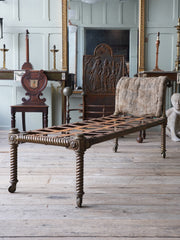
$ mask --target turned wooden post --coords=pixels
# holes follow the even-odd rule
[[[29,70],[33,69],[32,65],[29,61],[29,32],[30,31],[26,30],[26,62],[23,64],[22,69]]]
[[[161,71],[163,70],[159,69],[158,64],[158,56],[159,52],[160,38],[160,32],[157,33],[156,47],[156,60],[155,69],[154,67],[153,71]]]

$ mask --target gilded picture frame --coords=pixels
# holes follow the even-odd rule
[[[139,0],[139,40],[138,67],[138,72],[144,71],[145,67],[144,60],[144,46],[145,34],[144,30],[145,26],[145,0]],[[68,45],[67,22],[67,1],[69,0],[61,0],[62,8],[62,69],[63,71],[67,71],[68,67]]]
[[[67,71],[68,67],[68,41],[67,37],[68,39],[67,28],[67,0],[61,0],[62,8],[62,71]]]
[[[145,34],[144,30],[145,26],[145,0],[139,0],[139,52],[138,56],[139,54],[138,65],[138,72],[144,71],[145,69],[144,54],[145,46],[144,48]]]

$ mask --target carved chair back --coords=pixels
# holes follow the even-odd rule
[[[46,87],[48,81],[46,76],[43,72],[43,70],[37,71],[30,70],[32,71],[27,70],[25,74],[23,76],[21,80],[22,85],[25,90],[27,91],[25,95],[30,97],[27,100],[24,96],[22,99],[23,103],[21,104],[26,105],[44,105],[46,100],[45,98],[41,98],[39,97],[43,95],[42,92]]]
[[[16,105],[11,106],[11,128],[15,128],[16,124],[16,112],[21,112],[22,114],[22,119],[23,131],[26,131],[25,114],[27,112],[41,112],[42,114],[42,122],[43,128],[48,126],[48,105],[45,104],[46,98],[39,98],[43,95],[42,92],[46,87],[47,85],[47,81],[48,81],[46,76],[43,72],[43,70],[38,71],[30,70],[26,70],[25,74],[22,77],[21,82],[23,87],[26,91],[25,96],[26,94],[27,98],[25,97],[22,98],[22,104]]]
[[[116,85],[119,79],[123,76],[127,76],[127,71],[125,63],[124,56],[122,55],[113,55],[112,49],[108,44],[102,43],[97,46],[94,51],[94,55],[84,55],[83,60],[83,89],[84,93],[83,100],[83,119],[86,119],[100,117],[112,114],[114,112],[115,104],[115,93]]]

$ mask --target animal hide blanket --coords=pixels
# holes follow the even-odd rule
[[[162,106],[165,101],[165,93],[165,84],[167,79],[164,75],[159,77],[136,77],[132,78],[126,77],[122,77],[118,82],[116,88],[115,106],[115,110],[114,115],[123,114],[129,114],[135,116],[144,116],[148,115],[158,117],[162,116]]]

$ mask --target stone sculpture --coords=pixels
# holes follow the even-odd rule
[[[174,93],[171,97],[171,102],[173,107],[169,108],[166,112],[167,120],[166,134],[174,141],[180,141],[180,93]]]

